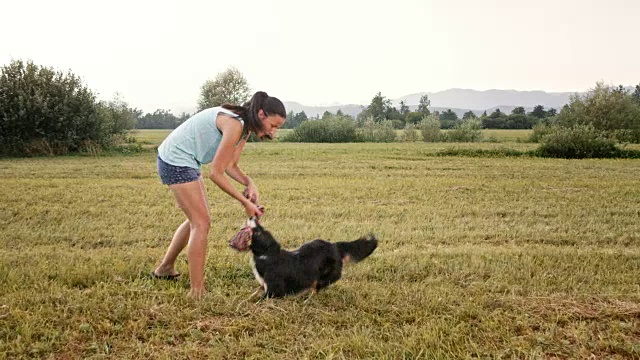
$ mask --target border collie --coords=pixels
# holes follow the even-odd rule
[[[250,298],[260,294],[264,297],[281,297],[305,291],[312,295],[340,279],[343,267],[349,262],[358,262],[369,256],[377,248],[377,239],[372,235],[367,236],[351,242],[339,242],[333,243],[320,239],[313,240],[304,244],[294,251],[288,251],[284,250],[270,232],[264,229],[255,219],[250,219],[247,224],[251,229],[251,242],[249,248],[253,254],[252,263],[253,273],[260,286]]]

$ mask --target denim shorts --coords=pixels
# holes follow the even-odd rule
[[[157,165],[158,173],[163,184],[168,185],[178,184],[190,182],[195,181],[199,179],[201,173],[199,169],[195,169],[190,167],[182,166],[177,166],[169,164],[164,161],[158,156],[157,161]]]

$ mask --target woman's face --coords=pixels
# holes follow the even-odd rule
[[[284,124],[285,120],[282,116],[278,115],[265,115],[264,111],[259,109],[258,116],[263,125],[263,130],[256,134],[259,138],[272,140],[275,134],[276,130]]]

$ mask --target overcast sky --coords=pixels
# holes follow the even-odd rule
[[[234,65],[245,75],[253,91],[263,90],[284,100],[310,105],[334,103],[366,103],[379,91],[390,99],[413,93],[442,91],[451,88],[568,91],[584,91],[600,80],[607,83],[631,85],[640,83],[640,42],[638,24],[640,20],[640,1],[636,0],[490,0],[402,0],[379,2],[342,0],[306,1],[302,0],[150,1],[127,0],[93,1],[8,1],[3,1],[0,25],[0,63],[4,65],[15,59],[31,59],[37,64],[64,70],[70,69],[85,80],[85,84],[107,100],[118,91],[130,105],[151,112],[158,108],[177,110],[195,106],[202,82]]]

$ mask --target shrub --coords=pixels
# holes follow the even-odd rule
[[[395,119],[391,120],[392,129],[403,129],[404,127],[404,123],[402,120]]]
[[[361,142],[395,142],[397,135],[391,121],[385,121],[377,123],[372,121],[366,121],[362,127],[356,130],[356,141]]]
[[[328,143],[351,142],[356,141],[356,130],[354,122],[344,118],[338,117],[330,117],[322,120],[309,120],[304,122],[291,132],[282,137],[279,141],[288,142],[307,142]]]
[[[465,148],[448,148],[439,151],[434,154],[437,156],[454,156],[477,157],[510,157],[529,156],[533,155],[530,153],[512,149],[505,148],[495,149],[473,149]]]
[[[607,137],[605,132],[597,129],[592,125],[574,125],[570,127],[566,127],[554,126],[550,128],[549,132],[540,139],[540,146],[537,150],[538,156],[561,158],[608,158],[620,156],[620,151],[615,145],[615,141]]]
[[[449,142],[477,142],[482,140],[482,123],[480,119],[469,119],[464,121],[453,129],[446,133],[445,140]]]
[[[127,130],[132,128],[135,122],[132,111],[121,101],[98,103],[94,95],[82,82],[80,78],[70,72],[65,73],[36,65],[29,61],[25,63],[17,59],[1,69],[0,80],[0,155],[30,156],[35,155],[56,155],[82,151],[89,141],[103,148],[112,145],[114,135],[122,134]]]
[[[530,137],[526,140],[529,142],[538,143],[543,137],[553,131],[551,126],[544,123],[538,123],[540,124],[536,124],[533,128],[533,132],[528,136]]]
[[[569,104],[565,106],[557,116],[558,124],[564,127],[591,124],[595,129],[604,131],[619,141],[640,143],[640,104],[636,102],[632,96],[622,89],[597,83],[595,88],[582,95],[577,94],[572,96]]]
[[[407,124],[404,129],[402,135],[402,139],[403,141],[412,142],[417,141],[420,139],[421,135],[418,131],[418,127],[416,125],[412,124]]]
[[[436,142],[441,140],[442,136],[440,126],[440,121],[436,115],[432,114],[423,118],[419,125],[419,128],[422,135],[423,141],[428,142]]]

